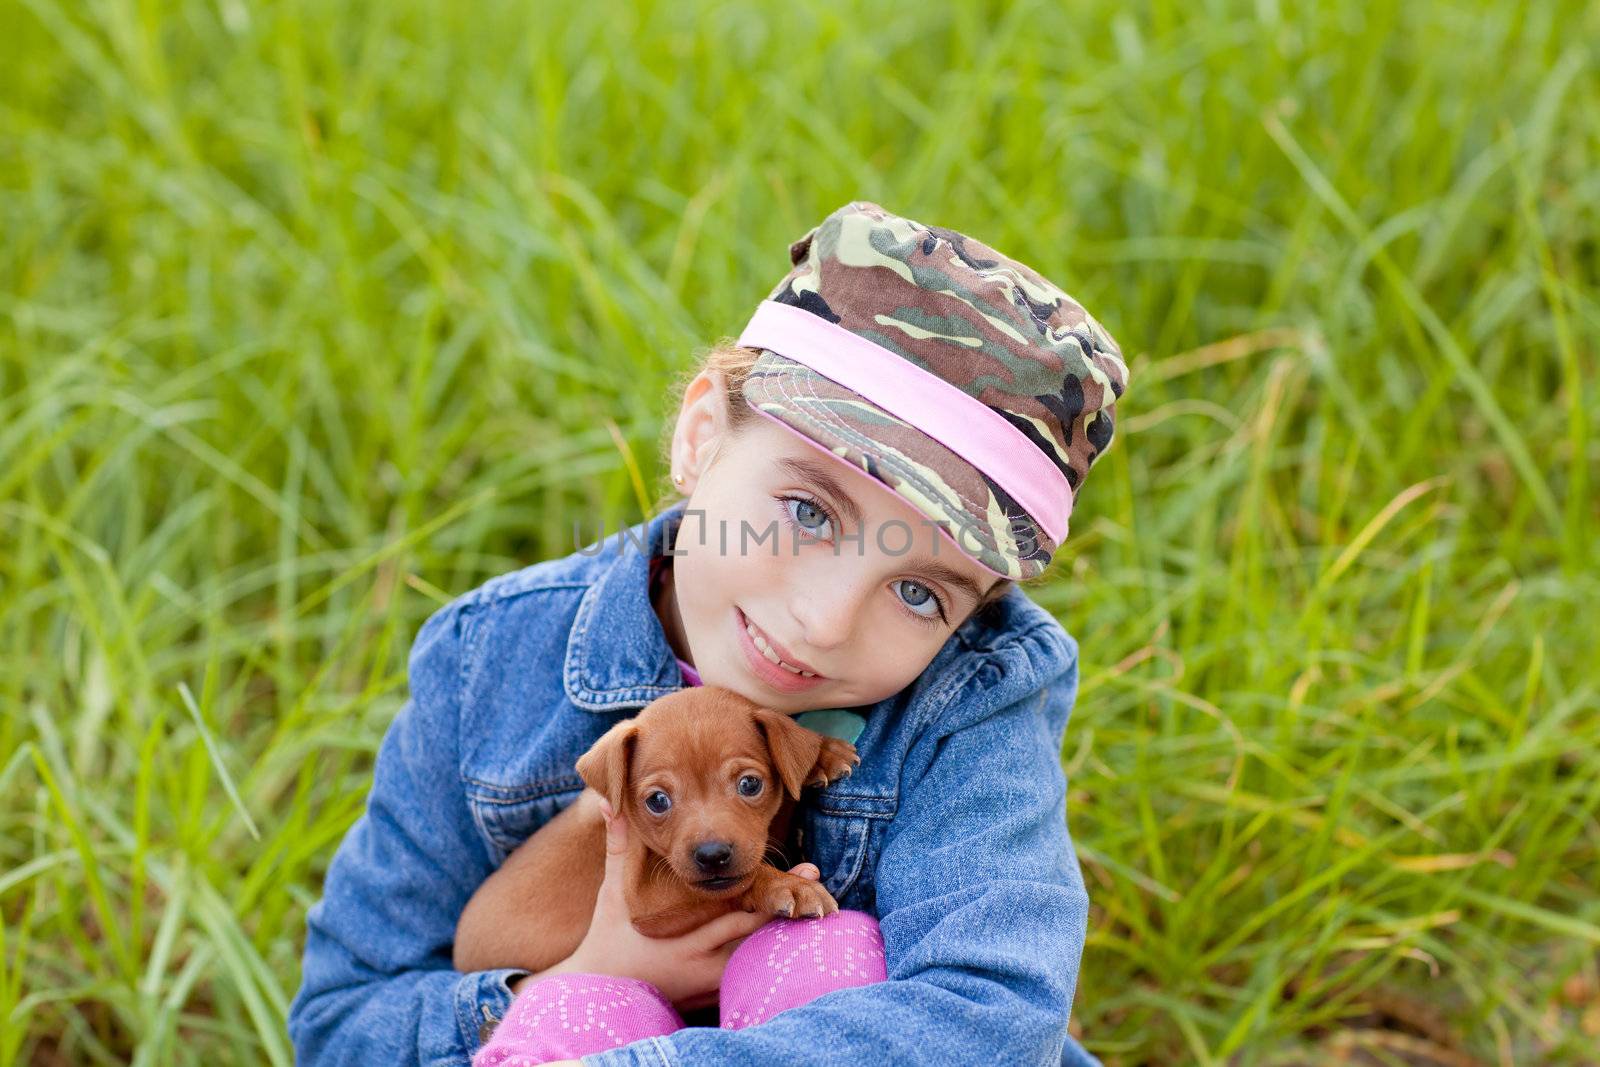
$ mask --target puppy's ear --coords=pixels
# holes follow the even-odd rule
[[[622,801],[627,789],[631,763],[638,730],[638,724],[632,719],[615,724],[576,762],[576,770],[587,786],[605,796],[614,814],[622,814]]]
[[[752,714],[757,727],[765,737],[775,769],[792,797],[798,798],[807,779],[819,759],[823,736],[796,723],[791,716],[765,708],[757,708]]]

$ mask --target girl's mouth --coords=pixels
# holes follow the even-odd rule
[[[784,665],[760,631],[736,606],[734,617],[737,639],[752,672],[771,688],[790,694],[806,691],[828,680],[819,674],[790,665]]]

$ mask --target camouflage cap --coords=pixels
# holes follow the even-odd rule
[[[738,343],[762,350],[741,392],[750,406],[877,479],[929,518],[961,551],[997,576],[1021,581],[1041,573],[1067,534],[1067,518],[1088,470],[1112,442],[1115,404],[1126,388],[1128,372],[1117,343],[1081,305],[1029,267],[964,234],[902,218],[869,201],[853,201],[833,213],[789,247],[792,269],[756,310]]]

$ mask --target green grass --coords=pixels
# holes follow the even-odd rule
[[[734,333],[787,268],[786,243],[852,197],[970,233],[1034,265],[1083,301],[1123,344],[1132,370],[1116,443],[1092,474],[1052,582],[1034,593],[1080,640],[1084,678],[1064,749],[1071,826],[1095,905],[1073,1023],[1107,1063],[1406,1063],[1404,1041],[1500,1064],[1591,1062],[1600,1038],[1600,656],[1596,656],[1600,331],[1600,9],[1584,2],[1421,4],[742,5],[698,3],[264,5],[216,2],[0,0],[0,992],[0,1063],[283,1064],[303,926],[330,854],[363,805],[376,743],[405,696],[405,652],[435,605],[499,572],[573,550],[573,521],[638,522],[643,481],[656,486],[669,387],[703,344]]]

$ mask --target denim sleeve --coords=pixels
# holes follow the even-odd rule
[[[908,752],[898,809],[887,831],[877,870],[877,911],[885,944],[889,981],[829,993],[745,1030],[688,1028],[583,1059],[588,1067],[632,1065],[770,1067],[797,1061],[828,1067],[873,1064],[1061,1064],[1087,926],[1088,898],[1065,821],[1066,780],[1060,762],[1061,741],[1078,686],[1076,642],[1059,631],[1027,646],[1047,666],[1014,674],[1035,679],[1024,688],[993,663],[980,669],[954,697],[953,706]]]
[[[471,621],[469,605],[462,599],[433,614],[420,630],[409,657],[410,696],[380,744],[365,813],[352,826],[332,858],[321,899],[309,910],[301,987],[289,1008],[288,1027],[300,1067],[331,1065],[466,1065],[480,1043],[480,1027],[501,1017],[512,1000],[508,980],[526,971],[500,970],[462,974],[450,966],[455,924],[471,893],[490,874],[490,857],[477,835],[459,783],[457,732],[464,625]]]

